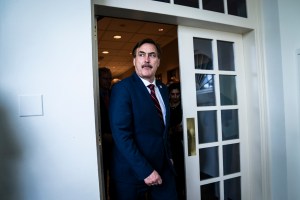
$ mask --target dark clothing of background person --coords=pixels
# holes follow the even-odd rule
[[[170,108],[170,141],[172,154],[173,156],[174,166],[177,174],[176,179],[176,183],[178,196],[180,200],[184,200],[185,198],[185,176],[184,157],[183,136],[183,131],[179,129],[178,130],[178,125],[181,124],[182,120],[182,113],[181,104],[180,104],[174,108]]]
[[[182,114],[183,116],[182,109],[181,100],[180,93],[181,95],[180,88],[180,84],[178,83],[173,83],[169,85],[170,105],[170,139],[171,149],[173,157],[174,165],[177,174],[176,177],[176,184],[178,196],[179,200],[185,200],[186,198],[186,186],[185,182],[184,151],[183,139],[182,118]],[[173,95],[175,96],[170,96]]]
[[[105,181],[106,185],[107,183],[107,176],[109,172],[109,169],[112,149],[113,143],[110,126],[109,117],[109,110],[107,106],[106,105],[105,98],[110,98],[110,92],[104,95],[108,95],[108,97],[102,96],[100,91],[100,111],[101,117],[100,115],[101,121],[101,128],[102,140],[103,160],[104,171]]]
[[[109,198],[110,194],[110,190],[109,189],[110,187],[109,172],[112,148],[113,144],[109,119],[109,106],[111,91],[111,87],[112,75],[110,69],[105,67],[101,67],[100,69],[99,67],[99,76],[100,98],[100,132],[102,140],[101,143],[102,143],[103,161],[103,165],[104,177],[106,193],[107,198]]]
[[[101,133],[107,133],[111,134],[111,130],[109,120],[109,103],[107,105],[107,101],[109,102],[110,96],[110,91],[105,92],[100,90],[100,103],[101,125]]]

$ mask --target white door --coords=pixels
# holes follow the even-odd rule
[[[244,91],[243,56],[242,39],[241,35],[195,28],[178,26],[178,37],[180,69],[183,115],[185,154],[185,161],[187,189],[187,200],[205,200],[218,199],[223,200],[227,199],[234,200],[246,199],[246,190],[244,189],[247,181],[246,147],[246,129],[243,125],[246,119],[243,107],[245,99]]]

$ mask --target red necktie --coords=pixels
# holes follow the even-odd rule
[[[161,108],[158,100],[155,93],[155,86],[154,84],[150,84],[146,87],[150,88],[150,92],[151,98],[153,101],[159,115],[159,116],[163,122],[163,117]]]

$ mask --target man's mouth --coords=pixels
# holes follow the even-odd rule
[[[143,66],[142,64],[142,68],[148,68],[152,69],[153,68],[152,65],[148,64],[144,64]]]

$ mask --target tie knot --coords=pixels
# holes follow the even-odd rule
[[[150,88],[150,90],[154,90],[155,85],[154,84],[150,84],[146,87]]]

